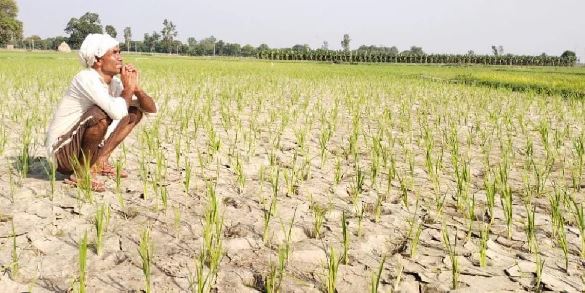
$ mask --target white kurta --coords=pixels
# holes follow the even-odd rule
[[[83,70],[76,75],[72,81],[66,93],[60,101],[54,114],[51,122],[48,128],[45,144],[48,160],[54,160],[54,151],[53,146],[57,141],[59,137],[68,132],[77,124],[84,113],[93,105],[98,105],[114,121],[110,126],[106,135],[107,138],[119,121],[128,114],[128,107],[125,101],[121,96],[123,88],[122,82],[118,77],[114,77],[109,85],[105,83],[97,71],[91,68]],[[135,103],[137,97],[133,97]]]

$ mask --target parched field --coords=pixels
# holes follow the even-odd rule
[[[278,62],[229,59],[199,59],[127,55],[142,72],[141,86],[158,101],[159,114],[145,118],[110,160],[131,174],[125,179],[100,177],[108,187],[104,194],[66,186],[45,159],[43,141],[53,109],[80,66],[74,54],[5,52],[0,52],[0,257],[0,287],[2,292],[84,292],[196,292],[406,292],[555,291],[578,292],[585,290],[585,222],[583,210],[585,189],[585,105],[579,97],[585,93],[585,68],[538,68],[359,65]]]

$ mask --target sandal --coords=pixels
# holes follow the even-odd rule
[[[91,181],[91,190],[95,192],[104,192],[106,189],[104,183],[101,182],[93,179]],[[63,182],[66,184],[76,187],[79,187],[79,184],[77,180],[73,174],[69,178],[65,178]]]

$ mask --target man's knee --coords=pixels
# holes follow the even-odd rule
[[[133,124],[136,124],[142,120],[143,114],[141,110],[139,108],[135,107],[130,107],[128,111],[129,120],[130,120],[129,122]]]
[[[103,118],[102,119],[95,121],[92,125],[87,128],[84,136],[88,135],[92,138],[96,140],[102,140],[106,133],[108,128],[112,121],[111,119]]]
[[[89,126],[91,127],[95,126],[100,127],[100,128],[105,126],[106,128],[111,124],[113,120],[109,117],[107,113],[98,106],[96,105],[92,105],[88,111],[90,114],[92,118],[90,121]]]

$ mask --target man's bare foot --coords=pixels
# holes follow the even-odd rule
[[[91,190],[95,192],[102,192],[106,191],[104,183],[99,181],[96,179],[92,178],[91,181]],[[69,178],[64,179],[64,183],[73,186],[78,187],[79,183],[79,181],[73,173]]]
[[[113,165],[109,164],[106,160],[106,162],[97,162],[92,169],[92,173],[113,178],[117,177],[116,176],[116,169]],[[121,169],[120,172],[120,177],[123,178],[127,178],[128,174],[125,170]]]

